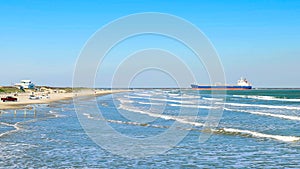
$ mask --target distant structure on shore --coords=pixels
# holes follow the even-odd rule
[[[15,86],[21,89],[34,89],[35,87],[35,85],[30,81],[32,80],[21,80],[20,83],[15,83]]]

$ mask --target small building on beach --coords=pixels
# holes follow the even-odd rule
[[[35,85],[30,81],[32,80],[21,80],[20,83],[16,83],[15,86],[21,89],[34,89],[35,87]]]

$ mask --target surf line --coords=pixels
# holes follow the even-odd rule
[[[120,104],[119,109],[123,109],[129,111],[138,113],[147,115],[153,117],[155,117],[167,120],[172,120],[177,121],[184,124],[188,124],[201,127],[205,124],[197,122],[192,122],[178,117],[167,115],[158,114],[149,112],[143,110],[131,108],[127,106],[121,105]]]
[[[261,100],[266,100],[275,101],[290,102],[300,102],[300,99],[296,99],[284,98],[277,98],[273,96],[263,96],[247,95],[233,95],[233,97],[246,98]]]
[[[223,109],[228,111],[235,112],[242,112],[252,114],[266,116],[274,117],[284,119],[293,120],[300,121],[300,117],[298,116],[292,116],[280,114],[276,114],[261,112],[254,111],[240,110],[225,108]]]
[[[258,107],[263,108],[276,109],[280,109],[295,110],[300,110],[300,107],[284,106],[271,105],[255,104],[250,104],[234,103],[225,103],[223,104],[228,105],[238,107]],[[221,104],[223,103],[215,103],[217,104]]]
[[[0,138],[4,136],[18,131],[21,130],[21,129],[22,128],[17,125],[21,122],[14,123],[16,124],[12,124],[1,122],[0,123],[1,125],[10,126],[8,127],[13,127],[14,129],[15,130],[11,130],[0,134]]]
[[[261,133],[253,131],[247,130],[236,129],[230,128],[221,128],[223,129],[215,130],[216,133],[226,134],[230,134],[245,135],[260,138],[269,138],[285,142],[292,142],[299,141],[300,139],[300,137],[294,136],[290,136],[274,135]]]
[[[276,135],[266,134],[258,132],[247,130],[236,129],[230,128],[222,128],[218,129],[214,129],[210,130],[214,133],[229,134],[237,134],[242,136],[245,135],[258,138],[264,138],[273,139],[285,142],[292,142],[299,141],[300,139],[300,137],[292,136],[286,136]],[[181,123],[190,124],[196,126],[203,127],[204,125],[203,123],[193,122],[188,121],[177,117],[166,115],[162,115],[144,111],[142,110],[131,108],[127,107],[123,105],[120,105],[120,107],[118,107],[128,111],[144,114],[154,117],[161,118],[167,120],[175,120]],[[201,131],[203,130],[198,130]],[[205,132],[207,131],[202,131]]]

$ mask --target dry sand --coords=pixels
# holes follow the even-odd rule
[[[22,93],[17,95],[19,96],[12,96],[17,98],[19,100],[16,102],[0,102],[0,110],[9,109],[18,109],[26,107],[27,105],[34,104],[44,104],[48,103],[62,100],[73,99],[73,97],[92,96],[98,96],[128,91],[129,90],[83,90],[85,91],[81,91],[74,93],[52,93],[48,94],[49,98],[43,98],[35,100],[33,100],[29,99],[29,96],[33,93]],[[35,97],[36,96],[41,96],[46,93],[42,92],[34,92]],[[0,94],[1,97],[11,96],[13,95],[7,94]]]

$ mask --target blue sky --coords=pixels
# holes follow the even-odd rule
[[[300,87],[300,65],[300,32],[300,1],[294,0],[252,0],[230,1],[138,1],[32,1],[20,1],[13,0],[0,2],[0,54],[1,60],[0,85],[9,85],[23,79],[30,79],[39,85],[66,86],[71,86],[74,67],[80,51],[90,36],[106,24],[116,19],[133,13],[150,12],[159,12],[172,14],[187,20],[197,26],[211,41],[215,47],[223,64],[228,83],[234,83],[242,76],[246,77],[257,87]],[[100,87],[108,84],[109,73],[105,74],[102,79],[96,80],[96,85]],[[157,86],[168,84],[161,74],[155,81]],[[207,79],[200,72],[196,79],[201,83],[208,83]],[[189,66],[201,69],[201,65],[193,63]],[[136,79],[136,83],[142,86],[146,85]],[[111,72],[108,65],[105,72]],[[122,60],[121,56],[114,56],[119,58],[115,60]],[[150,76],[148,71],[144,76]],[[166,43],[160,45],[167,47]],[[186,59],[183,55],[182,59]]]

